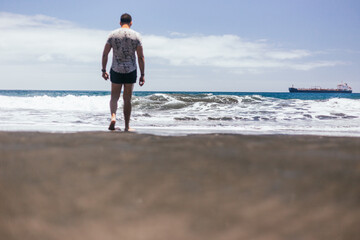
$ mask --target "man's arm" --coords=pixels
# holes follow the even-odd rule
[[[137,51],[138,61],[139,66],[141,75],[139,79],[139,85],[142,86],[144,85],[145,81],[145,58],[143,52],[143,48],[142,46],[138,46],[136,50]]]
[[[109,76],[107,72],[106,71],[106,67],[108,60],[108,55],[111,49],[111,45],[107,43],[105,44],[107,45],[105,45],[102,57],[102,76],[106,81],[109,77]]]

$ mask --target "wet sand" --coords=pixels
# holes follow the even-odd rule
[[[232,135],[197,135],[181,137],[169,137],[113,132],[98,132],[58,134],[46,133],[0,132],[0,239],[13,240],[101,239],[162,240],[206,239],[235,240],[247,239],[256,240],[307,239],[358,239],[360,235],[360,138],[321,137],[315,136],[254,136]]]

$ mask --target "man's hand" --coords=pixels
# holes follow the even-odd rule
[[[144,75],[143,77],[142,75],[139,79],[139,85],[142,86],[144,85],[145,81]]]
[[[109,78],[109,74],[107,72],[103,72],[102,75],[102,77],[106,80],[110,79]]]

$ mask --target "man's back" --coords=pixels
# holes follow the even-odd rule
[[[129,73],[137,69],[136,62],[136,58],[135,53],[138,46],[142,46],[141,40],[140,38],[140,34],[135,31],[131,29],[125,28],[121,28],[112,32],[109,36],[107,43],[110,44],[113,50],[113,54],[112,69],[117,72],[122,73]]]

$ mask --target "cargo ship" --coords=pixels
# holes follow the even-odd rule
[[[294,93],[298,92],[301,93],[352,93],[352,88],[346,83],[340,83],[342,84],[338,84],[336,89],[324,89],[320,87],[306,88],[294,88],[294,86],[293,86],[289,88],[289,92]]]

